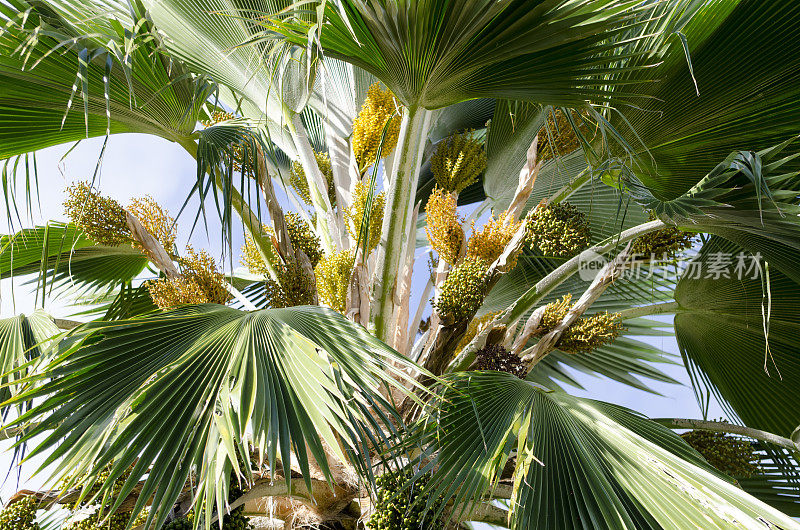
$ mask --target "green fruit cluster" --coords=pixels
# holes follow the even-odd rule
[[[320,238],[316,236],[309,225],[304,221],[298,213],[290,212],[285,215],[286,226],[290,241],[294,249],[302,250],[306,254],[310,261],[312,267],[315,267],[323,255]]]
[[[305,305],[314,305],[314,297],[315,287],[308,273],[298,264],[296,259],[289,257],[284,265],[279,266],[276,270],[279,282],[274,281],[270,278],[265,279],[265,292],[268,306],[274,308],[281,308]]]
[[[376,483],[378,490],[374,511],[367,523],[367,527],[371,530],[419,530],[439,528],[443,527],[442,521],[436,520],[434,516],[441,506],[441,500],[437,499],[431,506],[427,507],[429,500],[429,475],[424,475],[411,484],[412,473],[387,473],[377,478]]]
[[[180,517],[182,518],[175,519],[169,522],[162,526],[162,530],[193,530],[193,523],[186,517]]]
[[[625,329],[619,313],[600,312],[590,316],[584,316],[575,321],[570,327],[565,330],[557,344],[557,348],[566,353],[574,354],[583,353],[588,353],[618,338]],[[543,335],[553,330],[562,320],[572,307],[572,294],[567,294],[557,301],[546,305],[539,328],[539,335]]]
[[[754,462],[758,460],[753,446],[750,442],[725,434],[715,432],[695,430],[681,434],[682,438],[705,458],[708,463],[723,473],[735,478],[749,478],[761,471]]]
[[[631,248],[631,255],[640,259],[647,259],[672,260],[681,252],[692,247],[695,240],[695,235],[691,233],[683,231],[674,226],[669,226],[660,230],[643,235],[633,241]],[[656,216],[651,212],[649,216],[650,220],[656,220]]]
[[[500,345],[488,345],[476,352],[476,370],[488,370],[506,372],[516,376],[523,380],[527,374],[527,367],[518,356],[513,354]]]
[[[486,273],[487,265],[483,260],[467,256],[452,269],[443,283],[433,305],[444,324],[448,325],[469,320],[480,307],[486,294]]]
[[[8,506],[0,512],[0,529],[5,530],[39,530],[39,526],[36,520],[37,501],[33,496],[29,496]]]
[[[538,249],[543,255],[564,258],[570,257],[589,247],[591,235],[590,229],[586,216],[571,204],[565,202],[550,205],[536,209],[528,218],[528,243],[532,249]]]

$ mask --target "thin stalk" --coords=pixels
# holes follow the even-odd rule
[[[375,277],[372,287],[372,297],[370,321],[376,336],[385,342],[389,341],[394,332],[392,328],[394,313],[394,299],[399,289],[398,280],[405,258],[405,250],[414,243],[408,241],[408,228],[412,215],[414,198],[416,194],[418,172],[428,130],[431,123],[431,113],[423,108],[413,106],[404,108],[396,155],[392,169],[384,218],[383,232],[377,260]]]
[[[527,312],[532,309],[555,288],[577,272],[581,264],[591,262],[624,244],[643,235],[660,229],[666,226],[662,221],[656,220],[630,228],[575,256],[563,264],[539,281],[521,296],[468,344],[451,364],[447,372],[467,370],[471,364],[481,341],[485,341],[490,331],[496,328],[513,325]]]
[[[653,418],[652,421],[672,429],[684,429],[699,430],[740,435],[776,445],[790,450],[796,452],[800,452],[800,445],[789,439],[764,431],[743,426],[722,422],[709,421],[696,419],[672,418]]]
[[[409,334],[409,339],[407,349],[410,352],[413,348],[422,320],[422,316],[430,298],[431,291],[433,288],[433,282],[429,278],[425,286],[414,316]]]
[[[338,239],[341,235],[340,230],[335,230],[332,208],[328,198],[327,193],[323,193],[327,186],[315,158],[313,148],[300,118],[300,114],[294,114],[287,121],[287,126],[291,134],[308,183],[309,193],[313,206],[317,213],[317,233],[321,238],[322,247],[328,255],[341,246],[334,243],[334,235]]]
[[[591,168],[587,168],[571,181],[555,192],[548,200],[548,204],[554,204],[562,202],[568,198],[578,189],[591,179],[592,173]]]
[[[663,314],[673,314],[681,311],[682,309],[677,302],[673,301],[671,302],[666,302],[630,308],[620,312],[621,317],[623,320]]]

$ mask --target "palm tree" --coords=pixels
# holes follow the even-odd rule
[[[11,189],[39,185],[34,152],[49,146],[131,132],[162,136],[197,159],[196,180],[185,183],[201,204],[193,223],[217,216],[230,265],[234,230],[246,233],[242,267],[224,273],[207,252],[178,248],[174,217],[148,197],[122,206],[88,181],[69,188],[64,218],[1,237],[1,277],[32,276],[38,301],[60,294],[99,307],[88,323],[54,319],[41,311],[0,321],[2,438],[15,438],[17,453],[42,456],[52,489],[18,495],[2,516],[19,528],[180,528],[189,515],[195,527],[242,525],[242,511],[264,515],[263,526],[385,529],[462,527],[475,520],[510,528],[800,528],[799,444],[800,200],[800,32],[796,0],[307,0],[6,0],[0,4],[0,154],[9,220],[19,209]],[[654,419],[603,401],[574,397],[571,369],[600,375],[649,393],[642,378],[672,382],[655,364],[674,360],[637,336],[675,333],[697,400],[717,399],[733,422],[670,418]],[[83,524],[56,517],[55,505],[97,509]],[[415,272],[428,276],[418,308],[411,305]],[[671,324],[645,317],[674,314]]]

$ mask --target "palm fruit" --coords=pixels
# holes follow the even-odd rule
[[[501,255],[523,221],[515,221],[510,217],[508,212],[504,212],[496,218],[491,217],[484,225],[480,231],[476,231],[474,219],[472,223],[473,234],[468,242],[467,251],[468,256],[479,258],[488,263],[492,263]],[[517,256],[512,256],[508,263],[512,269],[516,264]]]
[[[8,506],[0,512],[0,527],[4,530],[39,530],[39,526],[36,520],[36,515],[38,500],[32,496],[28,496]]]
[[[223,519],[222,530],[251,530],[250,519],[244,515],[244,504],[234,509],[230,512],[224,515]],[[233,478],[231,478],[228,501],[233,502],[246,492],[238,486]]]
[[[520,358],[499,345],[488,345],[476,352],[476,359],[475,361],[477,370],[488,370],[506,372],[512,374],[519,378],[524,379],[527,373],[527,368]]]
[[[631,255],[643,259],[647,259],[652,258],[656,259],[671,260],[675,258],[679,253],[692,247],[695,240],[695,235],[691,233],[682,231],[674,226],[669,226],[659,230],[645,234],[634,240],[631,246]],[[657,219],[654,213],[650,211],[649,218],[652,221]]]
[[[624,330],[619,313],[602,312],[594,315],[581,317],[563,332],[557,344],[557,348],[566,353],[576,354],[581,353],[588,353],[616,339]],[[571,302],[572,296],[568,293],[558,301],[546,305],[539,327],[539,335],[543,335],[553,330],[566,315],[572,306]]]
[[[290,258],[276,269],[278,281],[269,278],[265,280],[267,306],[274,308],[281,308],[315,304],[314,295],[315,287],[308,273],[298,264],[296,259]]]
[[[567,203],[557,203],[536,209],[528,218],[528,242],[533,249],[538,249],[543,255],[564,258],[568,258],[580,252],[589,246],[591,237],[589,225],[584,214],[571,204]]]
[[[175,243],[177,236],[177,226],[174,219],[168,214],[167,210],[161,207],[150,195],[144,197],[132,199],[128,207],[128,211],[139,220],[142,225],[162,246],[168,253],[173,254]]]
[[[560,156],[564,156],[573,152],[581,147],[581,142],[566,116],[560,110],[556,110],[548,115],[545,127],[540,131],[537,144],[537,151],[539,160],[548,160]],[[573,120],[585,136],[588,131],[582,123],[578,115],[573,113]]]
[[[289,179],[289,183],[303,201],[309,205],[313,204],[306,175],[302,166],[299,162],[295,161],[291,165]],[[314,151],[314,154],[318,167],[325,180],[329,202],[333,207],[336,203],[336,193],[331,162],[328,154]]]
[[[359,167],[362,171],[374,164],[380,144],[386,122],[391,118],[381,150],[381,157],[387,157],[392,153],[397,144],[400,128],[400,117],[398,113],[399,105],[390,90],[383,91],[378,82],[369,87],[367,97],[358,115],[353,123],[351,141],[352,147]]]
[[[357,241],[358,239],[366,209],[370,186],[364,182],[357,182],[355,186],[352,205],[345,212],[345,220],[348,231],[353,239]],[[373,196],[369,219],[369,234],[368,249],[371,250],[375,249],[379,243],[382,233],[383,218],[385,205],[385,193],[382,192]]]
[[[458,215],[455,196],[439,188],[434,188],[429,198],[426,208],[426,233],[432,248],[439,254],[440,258],[452,265],[457,262],[464,240],[464,233]]]
[[[487,264],[482,259],[467,256],[450,271],[433,303],[434,308],[439,316],[446,325],[452,324],[470,319],[482,304],[486,293],[486,278]]]
[[[184,517],[180,517],[182,518],[175,519],[169,522],[162,526],[161,530],[193,530],[193,525],[188,518]]]
[[[207,252],[203,251],[196,253],[191,247],[187,247],[187,257],[178,259],[182,272],[182,277],[174,279],[162,278],[148,283],[148,289],[155,304],[162,309],[190,304],[210,303],[225,304],[231,298],[223,274],[219,272],[213,259]]]
[[[708,463],[723,473],[735,478],[749,478],[761,471],[755,463],[757,459],[752,443],[736,437],[720,433],[700,430],[695,430],[680,434],[683,439],[703,456]]]
[[[344,314],[346,310],[346,299],[354,264],[354,254],[352,250],[344,250],[322,258],[315,269],[316,285],[320,301],[337,311]]]
[[[303,220],[299,214],[292,212],[285,215],[286,226],[290,241],[294,249],[302,250],[309,259],[312,267],[315,267],[323,255],[320,237],[319,239],[309,225]]]
[[[431,158],[431,169],[438,186],[450,192],[459,193],[476,181],[487,165],[487,157],[483,146],[483,142],[474,138],[473,131],[467,131],[463,133],[455,134],[439,142],[434,153]]]
[[[129,512],[117,513],[109,515],[107,512],[102,512],[98,510],[88,517],[68,524],[64,530],[125,530],[131,514]]]
[[[96,243],[108,246],[117,246],[131,243],[132,239],[126,220],[126,212],[118,202],[113,199],[102,196],[90,188],[89,182],[77,182],[66,189],[67,198],[64,202],[65,213],[73,223],[85,233],[90,239]]]
[[[438,512],[441,506],[441,498],[437,500],[427,507],[429,495],[428,490],[429,474],[419,477],[413,484],[409,482],[413,475],[409,473],[387,473],[376,478],[376,485],[378,489],[373,512],[366,525],[369,530],[422,530],[444,527],[444,521],[435,519],[434,515]]]

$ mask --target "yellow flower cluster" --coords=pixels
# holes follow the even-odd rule
[[[205,127],[209,127],[221,122],[231,120],[235,118],[235,115],[231,113],[219,110],[217,110],[212,112],[209,120],[202,120],[201,122]]]
[[[303,201],[309,205],[313,204],[305,172],[300,162],[292,161],[290,170],[289,183]],[[328,199],[333,207],[336,203],[336,193],[331,162],[328,154],[314,151],[314,155],[319,169],[326,183]]]
[[[486,169],[487,159],[482,141],[475,139],[472,131],[467,131],[446,138],[440,142],[431,158],[431,169],[438,186],[448,191],[459,193],[464,189],[477,181],[480,174]]]
[[[539,133],[537,145],[537,151],[539,160],[548,160],[553,158],[567,155],[581,148],[581,141],[567,118],[560,110],[556,110],[548,115],[546,124]],[[574,123],[581,129],[581,132],[586,138],[588,130],[582,122],[578,114],[573,111],[572,115]]]
[[[491,312],[479,317],[473,318],[470,322],[464,335],[455,349],[456,355],[473,340],[475,336],[483,330],[500,312],[497,312]]]
[[[453,265],[457,262],[464,240],[464,232],[458,217],[456,200],[453,195],[439,188],[434,188],[426,206],[426,233],[432,248],[439,254],[440,258]]]
[[[399,105],[390,90],[382,90],[379,83],[375,83],[369,88],[367,97],[357,117],[353,123],[351,141],[354,153],[360,169],[363,171],[374,163],[387,120],[391,119],[381,151],[381,156],[386,157],[390,155],[396,146],[398,140],[400,128],[400,117],[398,113]]]
[[[631,255],[641,259],[649,259],[653,257],[656,259],[674,259],[679,253],[692,247],[695,240],[695,234],[682,231],[674,226],[669,226],[660,230],[646,234],[634,240],[631,246]],[[650,221],[657,220],[655,214],[651,212],[649,215]]]
[[[315,268],[316,285],[320,301],[337,311],[344,314],[346,310],[346,299],[354,264],[354,254],[352,250],[344,250],[322,258]]]
[[[173,217],[169,216],[168,211],[159,205],[150,195],[139,198],[134,198],[129,205],[128,210],[131,214],[137,218],[142,225],[149,233],[155,237],[168,253],[172,255],[174,251],[174,247],[177,236],[177,226]]]
[[[118,202],[113,199],[102,196],[90,188],[89,182],[77,182],[66,189],[67,198],[64,202],[65,213],[76,226],[85,233],[88,238],[98,244],[109,246],[118,246],[124,244],[130,244],[132,240],[126,221],[126,212]]]
[[[562,335],[557,344],[558,349],[571,354],[588,353],[616,339],[624,330],[619,313],[602,312],[589,316],[581,317],[568,328]],[[540,325],[539,334],[542,335],[552,330],[566,315],[572,306],[571,302],[572,296],[568,294],[557,301],[546,306]]]
[[[449,325],[470,319],[480,307],[485,296],[487,263],[480,259],[468,256],[462,260],[450,271],[433,303],[435,309],[445,325]]]
[[[323,253],[320,242],[320,238],[316,236],[310,226],[297,213],[292,212],[285,214],[285,220],[290,241],[294,249],[302,250],[308,257],[313,268],[317,264]],[[252,237],[247,233],[241,252],[241,262],[251,273],[264,276],[268,276],[268,269]],[[263,224],[261,229],[274,239],[275,235],[274,229]]]
[[[490,264],[494,262],[501,255],[523,221],[516,221],[510,217],[508,212],[504,212],[496,218],[492,216],[480,230],[476,232],[474,219],[472,223],[473,235],[468,242],[467,255],[477,257]],[[512,269],[516,264],[517,256],[512,256],[508,263]]]
[[[178,259],[182,272],[182,277],[175,279],[168,279],[164,278],[147,283],[148,289],[155,304],[162,309],[190,304],[209,303],[225,304],[230,298],[223,274],[217,270],[215,262],[206,251],[195,252],[191,247],[187,247],[187,257]]]
[[[356,183],[354,193],[352,205],[345,212],[345,220],[348,231],[354,240],[358,241],[359,235],[365,214],[370,187],[368,183],[360,181]],[[368,247],[370,251],[377,247],[381,237],[385,204],[385,192],[373,196],[368,225],[369,232]]]
[[[568,203],[557,203],[535,210],[528,218],[528,241],[531,247],[537,249],[544,255],[565,258],[575,255],[589,246],[591,238],[591,234],[588,222],[584,214],[574,206]]]
[[[314,286],[309,275],[295,260],[290,258],[277,269],[278,282],[270,278],[265,280],[267,305],[273,308],[282,308],[314,304]]]

